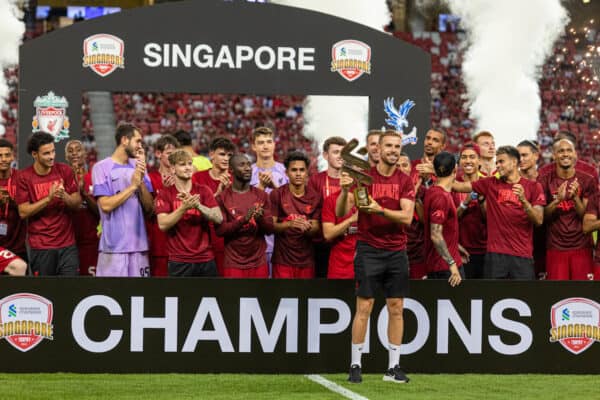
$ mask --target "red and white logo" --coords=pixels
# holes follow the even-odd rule
[[[371,49],[369,45],[357,40],[343,40],[332,45],[332,51],[331,72],[337,72],[345,79],[351,82],[359,78],[364,74],[371,74]]]
[[[600,305],[594,301],[584,298],[567,298],[553,305],[551,309],[551,317],[550,342],[559,342],[562,346],[573,354],[577,355],[588,349],[595,341],[600,341]]]
[[[53,340],[53,304],[45,298],[31,293],[18,293],[4,298],[0,300],[0,339],[6,339],[15,349],[26,352],[37,346],[44,339]]]
[[[85,39],[83,43],[83,67],[90,67],[94,72],[103,77],[107,76],[113,72],[118,68],[124,68],[124,42],[119,38],[115,36],[107,34],[96,34]]]

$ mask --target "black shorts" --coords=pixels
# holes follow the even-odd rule
[[[504,254],[494,253],[487,253],[485,257],[484,274],[484,279],[503,279],[526,280],[534,280],[535,278],[534,262],[532,258],[527,258]]]
[[[466,279],[483,279],[484,277],[485,254],[470,254],[470,258],[469,262],[462,265],[464,270]]]
[[[217,271],[216,264],[214,260],[209,261],[204,263],[187,263],[172,261],[168,261],[168,272],[169,276],[174,277],[217,277]]]
[[[405,251],[393,251],[378,249],[359,241],[356,246],[356,253],[354,262],[356,286],[356,295],[360,297],[369,298],[373,298],[378,291],[382,289],[386,298],[403,298],[408,296],[409,292],[409,283],[408,258]]]
[[[77,247],[73,245],[64,248],[54,249],[30,249],[30,260],[29,265],[34,276],[79,276],[79,257]]]

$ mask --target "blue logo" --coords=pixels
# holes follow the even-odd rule
[[[570,319],[570,312],[568,308],[564,308],[561,315],[562,317],[562,321],[569,321]]]
[[[93,42],[92,45],[92,51],[99,51],[99,47],[97,43],[98,42]]]
[[[8,312],[8,316],[11,317],[16,317],[17,315],[17,309],[15,305],[13,304],[12,303],[9,307]]]
[[[384,110],[388,117],[384,122],[397,131],[402,135],[402,145],[410,144],[414,146],[417,142],[417,131],[415,126],[410,133],[405,133],[409,126],[408,115],[411,109],[415,106],[415,102],[409,99],[405,101],[396,109],[394,102],[394,98],[392,97],[384,100]]]

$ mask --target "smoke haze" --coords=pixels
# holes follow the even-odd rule
[[[462,66],[462,72],[469,96],[471,117],[475,118],[478,130],[487,130],[493,133],[499,145],[515,145],[523,139],[536,139],[539,126],[541,102],[538,83],[541,73],[541,68],[547,57],[551,55],[553,44],[562,33],[569,19],[566,11],[559,0],[448,0],[451,11],[461,17],[461,25],[466,30],[468,43]]]

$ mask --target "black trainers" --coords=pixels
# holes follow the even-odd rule
[[[351,366],[349,375],[348,380],[351,383],[362,383],[361,367],[355,364]]]
[[[398,383],[408,383],[410,379],[408,378],[404,372],[400,369],[399,365],[396,365],[395,367],[387,370],[383,377],[383,380],[386,381]]]

